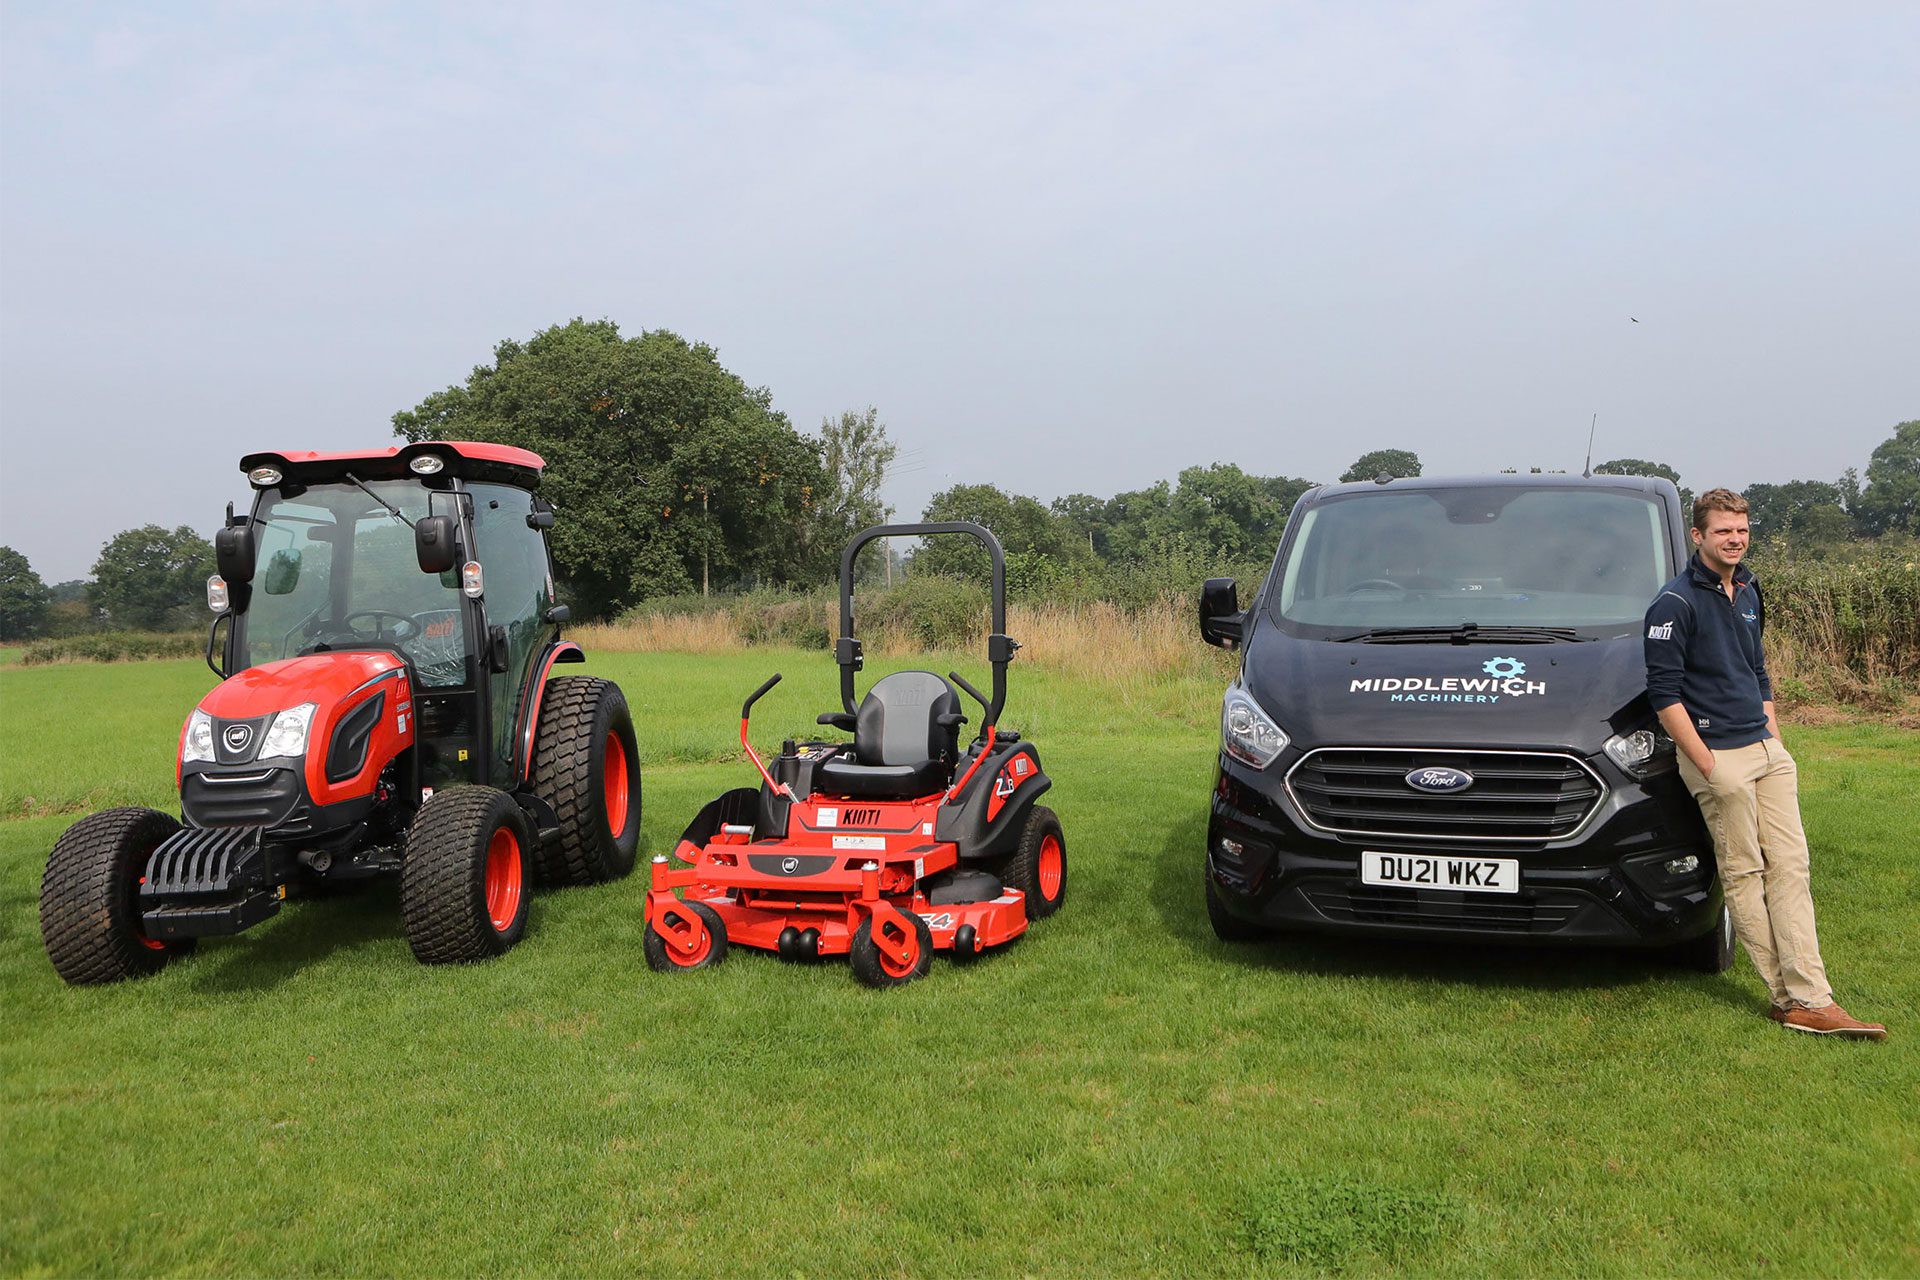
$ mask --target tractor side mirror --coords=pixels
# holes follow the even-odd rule
[[[1207,579],[1202,586],[1199,603],[1199,625],[1202,638],[1208,643],[1227,649],[1236,649],[1244,638],[1245,616],[1238,606],[1236,581],[1231,578]]]
[[[218,571],[230,587],[250,583],[255,573],[255,548],[250,525],[224,527],[216,532],[214,541]]]
[[[563,604],[554,604],[543,613],[543,621],[552,624],[563,624],[569,622],[571,618],[571,611],[570,606]]]
[[[453,568],[457,559],[455,543],[455,521],[451,515],[423,516],[415,525],[416,556],[420,570],[428,574],[442,574]]]

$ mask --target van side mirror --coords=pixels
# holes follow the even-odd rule
[[[249,583],[255,574],[255,548],[250,524],[224,527],[217,531],[214,540],[218,571],[230,587]]]
[[[452,516],[423,516],[415,525],[416,554],[419,567],[423,573],[439,575],[452,569],[457,559],[455,544],[455,522]]]
[[[1201,590],[1199,604],[1199,621],[1201,636],[1208,643],[1227,649],[1236,649],[1244,638],[1245,616],[1238,606],[1236,581],[1231,578],[1207,579]]]

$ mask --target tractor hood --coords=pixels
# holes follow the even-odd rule
[[[1531,644],[1377,644],[1299,639],[1266,625],[1258,630],[1245,653],[1241,682],[1302,751],[1324,746],[1407,745],[1495,748],[1562,748],[1587,756],[1601,750],[1608,736],[1652,719],[1646,700],[1642,644],[1636,636],[1577,643]]]
[[[228,721],[256,718],[305,703],[315,703],[323,717],[355,691],[404,667],[404,663],[393,653],[378,649],[315,654],[271,662],[244,670],[223,681],[200,701],[199,708],[217,720]]]

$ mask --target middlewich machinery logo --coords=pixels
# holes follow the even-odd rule
[[[1351,679],[1349,693],[1384,694],[1389,702],[1493,704],[1503,699],[1547,694],[1547,685],[1545,681],[1524,679],[1527,665],[1516,657],[1493,657],[1481,663],[1481,676],[1456,677],[1408,676]]]

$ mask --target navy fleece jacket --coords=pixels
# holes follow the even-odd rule
[[[1762,647],[1764,605],[1757,582],[1743,564],[1734,571],[1735,593],[1730,599],[1717,574],[1707,570],[1696,553],[1682,572],[1664,586],[1647,611],[1644,646],[1649,700],[1656,711],[1682,703],[1709,749],[1733,749],[1761,741],[1769,736],[1763,703],[1773,698]]]

